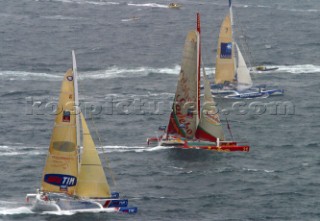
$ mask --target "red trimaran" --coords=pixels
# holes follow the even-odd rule
[[[203,68],[204,98],[201,112],[200,109],[200,90],[201,58],[200,27],[200,16],[197,12],[197,29],[189,32],[185,42],[181,67],[179,78],[168,126],[162,129],[164,130],[164,134],[159,137],[148,138],[148,144],[156,142],[159,146],[171,146],[190,149],[203,149],[228,152],[231,151],[249,151],[249,145],[240,145],[235,141],[225,141],[223,129],[220,121],[217,109],[210,90],[210,85]]]

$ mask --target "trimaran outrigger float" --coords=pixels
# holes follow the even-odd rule
[[[249,145],[238,145],[238,143],[234,141],[225,141],[224,134],[215,103],[210,90],[210,84],[203,70],[204,92],[204,98],[201,113],[200,94],[201,67],[200,16],[197,12],[197,29],[189,32],[186,38],[184,48],[180,73],[168,126],[162,128],[165,132],[159,137],[152,137],[147,140],[148,144],[153,143],[163,146],[171,146],[192,149],[203,149],[229,152],[230,151],[249,151]]]
[[[36,211],[85,211],[114,212],[137,213],[137,207],[127,207],[128,203],[128,199],[119,199],[119,193],[111,193],[109,187],[99,156],[89,130],[85,119],[80,110],[78,96],[77,71],[75,56],[72,50],[73,64],[73,69],[69,69],[66,73],[62,83],[60,96],[46,163],[43,172],[41,183],[41,188],[34,194],[27,194],[26,199],[33,205],[32,209]],[[82,148],[80,148],[81,144],[80,123],[80,119],[82,127]]]

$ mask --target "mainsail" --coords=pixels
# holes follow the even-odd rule
[[[89,130],[87,126],[86,121],[82,113],[81,114],[82,129],[83,139],[83,153],[82,151],[80,170],[78,177],[78,183],[76,189],[76,195],[82,197],[88,197],[92,198],[103,197],[110,197],[110,192],[106,177],[95,145]]]
[[[77,183],[78,167],[78,154],[76,136],[76,126],[74,102],[74,79],[73,72],[70,68],[65,75],[62,84],[55,122],[51,138],[49,150],[43,173],[43,176],[41,186],[41,190],[45,192],[65,192],[69,194],[74,194],[75,187]]]
[[[171,113],[169,122],[167,130],[167,134],[180,134],[180,136],[190,139],[194,138],[199,118],[198,115],[198,97],[199,93],[198,88],[198,82],[199,42],[199,33],[194,30],[189,32],[186,38],[184,47],[183,56],[179,78]]]
[[[240,50],[237,44],[236,43],[237,52],[237,56],[238,60],[237,65],[237,90],[240,91],[242,91],[251,88],[253,84],[251,78],[249,69],[248,69],[244,59]]]
[[[233,48],[234,46],[233,42],[232,29],[232,25],[230,17],[230,15],[227,15],[224,20],[221,26],[220,31],[218,42],[217,54],[216,61],[215,84],[223,84],[227,82],[234,82],[235,78],[235,67],[234,52]]]
[[[218,110],[212,96],[210,89],[210,83],[207,78],[205,73],[203,69],[204,92],[204,102],[201,114],[200,122],[199,124],[195,135],[197,139],[210,141],[214,142],[219,138],[220,140],[224,140],[224,135],[222,126],[219,119]]]

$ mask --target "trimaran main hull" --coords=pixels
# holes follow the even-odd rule
[[[115,212],[134,213],[138,212],[136,207],[128,207],[128,200],[126,199],[105,198],[93,199],[84,199],[86,198],[81,199],[63,194],[49,193],[38,193],[36,194],[28,194],[26,197],[27,202],[32,203],[32,211],[58,211],[91,212],[89,211],[96,212]]]
[[[161,135],[160,137],[153,137],[148,139],[147,141],[148,145],[170,146],[177,148],[188,149],[197,149],[210,150],[220,152],[232,152],[236,151],[245,152],[249,152],[250,148],[251,147],[244,142],[241,142],[241,146],[239,142],[229,141],[220,141],[214,142],[198,140],[181,140],[179,137],[178,139],[172,138],[167,139],[167,138],[163,139]]]

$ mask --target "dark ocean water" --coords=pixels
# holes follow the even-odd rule
[[[213,75],[218,31],[227,10],[227,0],[194,1],[180,0],[183,6],[180,10],[169,10],[166,6],[170,0],[149,1],[145,0],[126,1],[84,0],[0,0],[0,163],[0,220],[146,220],[297,220],[320,220],[320,177],[320,161],[318,155],[320,144],[320,101],[319,97],[320,87],[320,2],[316,0],[254,0],[234,1],[234,16],[238,41],[246,40],[253,65],[263,64],[280,67],[276,72],[252,74],[255,84],[262,84],[285,89],[285,95],[264,99],[234,101],[217,99],[222,121],[226,126],[226,116],[231,125],[233,136],[241,140],[248,140],[252,148],[249,153],[214,153],[206,151],[181,150],[161,147],[147,148],[146,137],[156,135],[158,126],[167,124],[172,99],[175,91],[184,40],[187,32],[195,27],[195,12],[201,12],[203,58],[208,74]],[[130,205],[139,206],[139,214],[132,216],[117,214],[80,214],[62,213],[46,214],[32,213],[24,198],[26,193],[33,193],[39,186],[53,124],[52,106],[57,100],[63,74],[71,65],[71,49],[76,50],[80,80],[79,84],[80,98],[96,143],[100,146],[93,128],[97,128],[117,182],[112,188],[130,199]],[[94,122],[90,120],[90,111]]]

